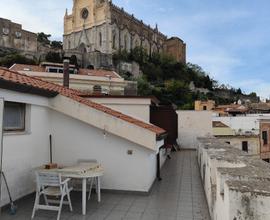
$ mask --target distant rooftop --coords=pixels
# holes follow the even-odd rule
[[[10,70],[18,72],[40,72],[59,73],[63,73],[63,64],[61,63],[54,63],[44,62],[39,65],[18,64],[14,64],[10,69]],[[81,69],[77,70],[74,65],[70,65],[71,72],[72,70],[74,74],[83,75],[94,76],[98,77],[115,78],[121,78],[116,72],[107,70],[85,69]]]

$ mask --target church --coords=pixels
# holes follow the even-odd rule
[[[177,37],[173,37],[169,38],[158,30],[158,25],[153,29],[150,25],[146,25],[142,20],[135,18],[133,14],[128,13],[121,8],[113,4],[111,0],[73,0],[73,7],[72,12],[70,15],[67,10],[64,17],[64,32],[63,43],[65,54],[68,58],[75,55],[81,66],[91,68],[109,68],[113,66],[112,58],[113,54],[121,50],[126,50],[128,52],[136,47],[143,47],[147,52],[150,55],[158,52],[167,54],[173,57],[179,62],[186,63],[186,45],[183,40]]]

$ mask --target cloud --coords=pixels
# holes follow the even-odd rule
[[[38,1],[14,0],[1,0],[1,5],[6,5],[6,7],[0,7],[0,16],[6,18],[18,23],[22,24],[24,30],[25,29],[34,32],[43,32],[52,34],[54,38],[58,38],[56,39],[62,38],[63,30],[63,19],[65,11],[65,4],[59,4],[60,5],[55,4],[55,0]],[[64,0],[60,0],[63,2],[68,2],[70,1]],[[71,4],[66,4],[68,6]]]
[[[251,78],[253,79],[243,79],[243,80],[236,83],[237,87],[241,87],[246,89],[244,90],[246,93],[250,93],[256,91],[257,95],[259,95],[261,98],[266,99],[266,98],[269,99],[270,97],[270,82],[265,81],[261,79],[255,78]]]

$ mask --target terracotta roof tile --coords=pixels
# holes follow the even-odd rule
[[[107,70],[98,70],[92,69],[94,70],[88,69],[79,69],[78,75],[84,75],[102,77],[109,77],[109,76],[113,78],[121,78],[116,72]],[[20,64],[15,64],[9,69],[16,72],[20,71],[45,72],[45,67],[40,65],[36,65]],[[54,64],[57,65],[63,65],[61,64]]]
[[[81,97],[85,94],[76,90],[64,88],[63,86],[48,82],[35,77],[31,77],[23,74],[0,67],[0,79],[14,83],[19,84],[26,85],[31,87],[40,89],[48,91],[56,92],[64,96],[72,99],[83,104],[95,109],[103,112],[110,115],[138,126],[149,130],[157,134],[158,136],[164,134],[166,131],[163,129],[151,124],[144,122],[122,113],[114,110],[102,105],[86,99]]]
[[[97,76],[104,77],[120,78],[118,74],[113,71],[105,70],[96,70],[92,69],[94,70],[86,69],[79,69],[79,75]]]
[[[26,71],[41,72],[45,72],[45,68],[41,66],[37,65],[20,64],[14,64],[10,69],[14,71]]]

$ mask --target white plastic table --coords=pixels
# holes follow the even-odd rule
[[[59,171],[62,175],[64,177],[83,180],[82,181],[82,214],[85,215],[86,215],[86,206],[87,198],[86,200],[87,194],[87,179],[93,178],[97,178],[97,188],[98,202],[102,201],[101,200],[100,185],[100,177],[104,175],[104,171],[103,168],[100,167],[100,168],[94,170],[88,171],[84,173],[76,174],[65,172],[65,169],[59,169]]]
[[[104,169],[100,166],[97,168],[85,171],[86,172],[69,172],[75,167],[77,171],[78,170],[78,166],[74,166],[74,167],[65,167],[61,169],[51,169],[47,170],[43,168],[39,168],[39,170],[50,172],[58,172],[64,177],[82,180],[82,214],[85,215],[86,215],[86,208],[87,198],[86,200],[87,194],[87,179],[93,178],[97,178],[97,188],[98,202],[102,201],[101,200],[100,185],[100,177],[104,175]]]

